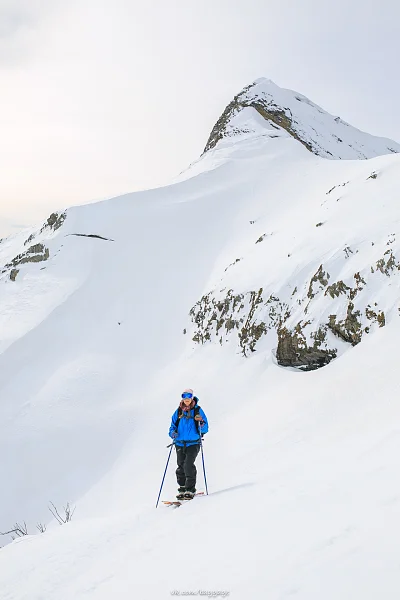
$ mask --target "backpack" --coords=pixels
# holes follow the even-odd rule
[[[193,398],[196,402],[194,409],[194,418],[197,432],[200,436],[202,434],[201,433],[199,425],[199,421],[195,419],[195,417],[199,414],[200,408],[200,407],[197,403],[199,398],[195,397]],[[182,408],[179,405],[178,409],[177,422],[176,428],[178,429],[179,425],[179,420],[182,416],[183,412]]]

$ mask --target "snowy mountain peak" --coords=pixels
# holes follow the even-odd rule
[[[281,88],[269,79],[259,78],[242,90],[225,109],[212,130],[204,151],[206,152],[231,138],[239,139],[264,136],[275,138],[291,136],[301,143],[311,152],[324,158],[337,159],[366,159],[387,154],[400,152],[400,144],[392,140],[374,136],[356,129],[341,119],[330,114],[305,96],[294,91]]]

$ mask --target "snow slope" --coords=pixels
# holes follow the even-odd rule
[[[394,154],[363,161],[325,160],[285,133],[221,139],[175,185],[71,209],[40,226],[0,243],[4,267],[0,284],[1,327],[0,384],[0,475],[4,484],[0,498],[0,531],[6,530],[16,521],[26,521],[32,534],[37,522],[48,521],[48,501],[60,506],[69,500],[77,506],[72,523],[60,527],[51,522],[46,533],[22,538],[0,549],[0,600],[166,598],[177,592],[199,591],[240,598],[354,599],[397,598],[400,591],[396,546],[399,529],[399,459],[397,345],[400,324],[398,265],[400,156]],[[218,301],[223,288],[246,294],[262,286],[272,294],[297,287],[314,293],[312,299],[294,295],[299,313],[291,312],[287,326],[308,308],[311,321],[320,325],[332,308],[324,286],[312,277],[325,262],[333,280],[348,285],[358,271],[367,283],[353,298],[360,310],[377,302],[386,322],[372,322],[356,347],[329,331],[339,357],[320,370],[304,373],[277,365],[278,330],[271,327],[245,359],[235,329],[213,330],[203,345],[193,341],[200,324],[189,313],[208,293]],[[154,506],[167,457],[169,419],[185,386],[194,387],[211,424],[204,448],[210,494],[177,510]],[[388,272],[366,273],[389,249],[395,259]],[[176,489],[172,457],[162,498],[172,498]],[[335,298],[337,315],[352,293]],[[353,248],[347,259],[343,248]]]
[[[222,360],[217,348],[205,348],[196,366],[205,369],[214,394],[204,402],[213,418],[213,431],[205,445],[210,495],[176,510],[164,507],[155,510],[151,492],[157,492],[158,478],[155,471],[148,497],[138,498],[141,488],[136,489],[136,472],[132,472],[132,489],[126,484],[126,508],[103,516],[81,519],[42,535],[24,538],[1,550],[1,598],[7,600],[19,598],[46,599],[94,598],[104,600],[112,597],[169,598],[172,591],[230,592],[232,598],[284,598],[294,596],[302,600],[328,598],[396,599],[399,593],[397,542],[400,533],[398,463],[400,439],[398,424],[398,382],[395,370],[388,368],[399,334],[398,325],[383,330],[355,349],[345,363],[338,361],[317,372],[302,375],[263,365],[256,360],[245,365],[235,356]],[[160,477],[167,450],[160,443],[154,465]],[[171,496],[173,485],[169,481],[166,497]],[[140,512],[134,503],[143,503]]]

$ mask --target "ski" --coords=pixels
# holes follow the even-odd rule
[[[203,495],[204,495],[204,492],[197,492],[193,497],[193,498],[184,498],[180,500],[170,501],[162,501],[162,503],[168,506],[176,506],[176,507],[180,506],[184,503],[190,501],[196,496]]]

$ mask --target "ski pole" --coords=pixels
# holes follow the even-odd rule
[[[205,483],[206,491],[206,495],[208,495],[208,490],[206,476],[206,472],[205,468],[204,457],[202,441],[201,432],[200,435],[200,443],[202,458],[203,470]]]
[[[159,494],[157,499],[156,508],[158,507],[159,500],[164,482],[164,481],[168,466],[172,450],[173,445],[174,447],[174,443],[173,441],[171,445],[170,443],[170,449],[166,465],[160,489]]]

